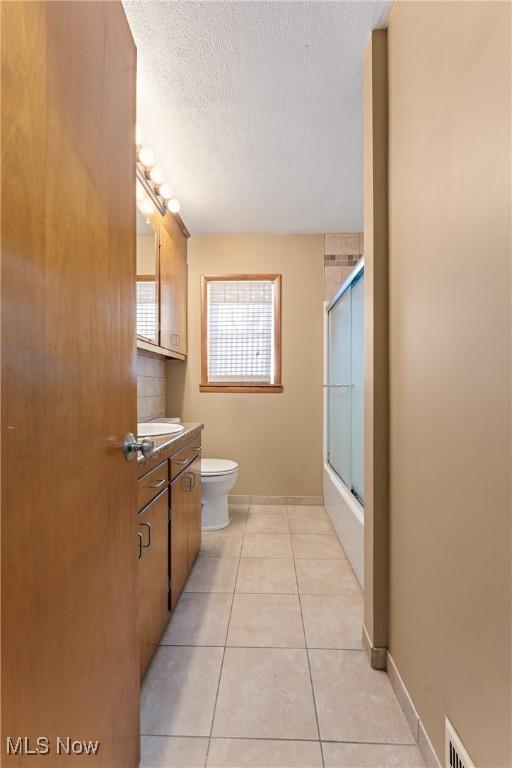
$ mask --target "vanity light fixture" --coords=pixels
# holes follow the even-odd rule
[[[154,163],[154,154],[150,148],[141,146],[138,151],[138,158],[144,167],[149,170],[153,167]]]
[[[168,183],[164,183],[159,185],[158,191],[158,195],[162,197],[165,201],[169,200],[172,196],[173,192],[172,188]]]
[[[181,207],[179,201],[172,197],[173,193],[172,187],[164,181],[164,174],[161,168],[154,165],[154,151],[138,142],[142,135],[140,129],[137,125],[136,130],[137,143],[137,156],[136,171],[137,181],[136,194],[137,206],[144,215],[149,215],[158,210],[163,217],[168,209],[172,214],[177,215]],[[178,222],[188,238],[188,231],[178,216]]]
[[[162,169],[156,166],[150,169],[150,179],[157,185],[161,185],[164,181],[164,175]]]

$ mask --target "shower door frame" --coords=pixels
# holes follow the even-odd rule
[[[347,490],[358,502],[362,509],[364,509],[364,500],[352,486],[352,481],[349,485],[331,462],[329,449],[330,441],[330,431],[329,394],[331,387],[339,385],[339,383],[333,384],[329,381],[330,365],[330,333],[329,316],[331,311],[347,292],[357,280],[364,276],[364,258],[361,258],[357,264],[337,291],[332,299],[326,307],[326,382],[324,385],[327,391],[326,395],[325,412],[326,435],[325,456],[328,465],[347,489]],[[350,461],[351,465],[350,474],[352,478],[352,421],[348,429],[350,436]],[[350,399],[350,418],[352,419],[352,390],[351,388]],[[352,387],[352,367],[349,386]],[[350,329],[350,337],[352,341],[352,326]],[[349,355],[352,359],[352,348]],[[351,318],[352,316],[352,306],[351,308]],[[364,438],[364,428],[363,430],[363,440]]]

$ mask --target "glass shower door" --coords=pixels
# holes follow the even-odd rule
[[[328,310],[328,336],[327,435],[328,461],[330,465],[357,499],[364,505],[364,274],[362,264],[354,272],[339,296],[334,299]]]
[[[364,293],[363,272],[352,284],[351,289],[351,378],[352,383],[351,394],[351,465],[352,469],[351,484],[351,490],[362,503],[364,503]]]
[[[347,291],[333,307],[328,316],[328,337],[329,341],[328,362],[328,458],[331,465],[350,488],[351,482],[351,447],[350,443],[351,403],[351,382],[350,323],[351,308],[350,291]]]

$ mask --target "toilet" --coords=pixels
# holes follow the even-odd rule
[[[207,531],[219,530],[228,526],[230,522],[228,504],[228,493],[234,486],[238,473],[238,464],[232,460],[201,458],[201,465],[202,526],[202,530]]]

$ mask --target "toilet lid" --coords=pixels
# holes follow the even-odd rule
[[[235,461],[220,459],[203,459],[201,461],[201,476],[208,476],[226,474],[234,471],[238,469],[238,465]]]

